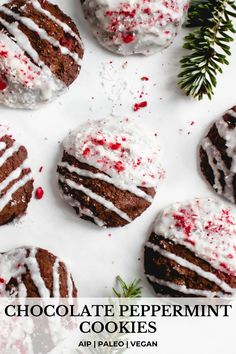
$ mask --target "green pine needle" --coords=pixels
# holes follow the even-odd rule
[[[117,290],[114,288],[113,287],[113,291],[116,297],[121,298],[140,298],[142,293],[140,284],[141,280],[140,279],[136,280],[135,279],[132,283],[128,284],[125,283],[120,276],[117,276],[116,279],[120,288],[121,289]]]
[[[229,65],[227,57],[231,55],[230,44],[233,40],[231,33],[236,33],[233,24],[233,18],[236,18],[236,5],[234,0],[192,0],[189,11],[187,27],[199,27],[187,35],[185,38],[184,48],[189,50],[191,54],[184,56],[180,62],[182,70],[178,76],[180,79],[179,84],[181,88],[188,96],[192,96],[200,100],[206,95],[211,99],[214,93],[214,89],[217,85],[217,81],[216,77],[218,73],[222,73],[222,65]]]

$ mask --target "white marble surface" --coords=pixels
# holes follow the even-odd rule
[[[232,46],[233,55],[230,59],[230,66],[224,68],[224,74],[218,77],[219,83],[213,100],[195,101],[184,96],[177,87],[176,78],[179,68],[178,62],[183,52],[181,47],[184,30],[172,46],[162,53],[149,57],[118,57],[100,48],[90,33],[88,24],[84,20],[78,0],[56,1],[78,24],[85,46],[85,55],[80,77],[63,97],[37,111],[13,110],[0,107],[0,123],[10,126],[14,136],[28,148],[35,179],[35,187],[42,186],[46,192],[44,198],[39,201],[34,198],[29,206],[27,215],[18,222],[0,228],[0,251],[23,245],[34,245],[49,249],[68,263],[78,283],[80,295],[89,297],[98,296],[109,296],[117,273],[127,280],[142,277],[143,295],[149,296],[154,295],[144,276],[142,259],[144,243],[147,239],[155,217],[159,210],[170,203],[194,197],[201,197],[214,195],[200,176],[197,166],[197,145],[211,122],[236,103],[235,91],[236,51],[236,41]],[[102,118],[111,114],[133,116],[149,126],[153,133],[158,133],[162,147],[163,159],[167,174],[166,178],[152,206],[139,218],[127,227],[116,229],[100,229],[90,223],[80,220],[69,206],[60,199],[57,186],[56,166],[61,154],[60,142],[69,131],[88,118]],[[134,102],[148,100],[148,106],[135,113],[132,109]],[[145,84],[145,91],[148,95],[136,100],[135,95]],[[148,76],[150,81],[140,81],[141,76]],[[43,165],[43,173],[37,172]]]

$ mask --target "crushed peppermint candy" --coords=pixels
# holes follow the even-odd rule
[[[101,120],[89,121],[83,124],[76,130],[70,133],[64,141],[64,147],[67,153],[73,156],[80,161],[96,168],[113,178],[122,179],[124,184],[133,184],[137,186],[156,187],[163,178],[164,172],[160,162],[160,156],[159,158],[160,149],[154,136],[148,134],[134,119],[124,118],[114,118],[110,118]]]
[[[144,102],[136,103],[135,102],[133,109],[135,112],[141,110],[139,109],[143,108],[147,106],[147,101],[142,101]]]
[[[44,195],[44,191],[42,187],[38,187],[35,192],[35,195],[36,199],[40,200],[41,199],[42,199]]]
[[[227,206],[220,202],[213,199],[203,199],[196,198],[192,202],[180,203],[176,203],[162,211],[158,217],[154,226],[154,230],[155,234],[160,235],[176,243],[184,246],[191,250],[196,256],[206,261],[215,268],[231,275],[236,275],[236,213]]]

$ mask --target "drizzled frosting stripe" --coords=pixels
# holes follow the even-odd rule
[[[193,289],[188,288],[184,285],[178,285],[174,283],[157,278],[156,277],[152,275],[146,274],[146,276],[150,281],[150,282],[158,284],[158,285],[166,287],[184,294],[189,295],[201,296],[210,298],[215,297],[226,297],[224,296],[226,295],[221,292],[213,292],[205,290]]]
[[[11,200],[12,199],[12,195],[20,188],[27,184],[31,179],[32,181],[32,174],[30,173],[24,176],[24,177],[14,184],[13,185],[7,192],[5,195],[0,198],[0,211],[2,211],[7,205]]]
[[[59,48],[62,54],[65,55],[69,55],[80,67],[82,61],[79,57],[77,53],[73,52],[72,52],[66,47],[61,45],[59,41],[49,35],[48,34],[44,29],[39,27],[31,18],[25,17],[18,14],[17,14],[6,7],[2,6],[0,9],[0,12],[4,13],[4,14],[12,17],[19,22],[23,24],[29,29],[33,31],[38,33],[38,34],[42,40],[46,40],[52,45],[55,47]]]
[[[95,223],[96,224],[101,227],[106,225],[105,224],[104,221],[95,216],[91,210],[86,208],[82,208],[81,204],[76,200],[70,196],[65,194],[64,193],[62,189],[60,188],[61,197],[70,205],[75,208],[79,209],[80,215],[81,216],[88,216],[88,217],[93,219]]]
[[[146,200],[151,203],[153,200],[153,198],[137,187],[129,184],[123,183],[117,179],[111,177],[102,173],[94,173],[90,171],[78,168],[75,167],[66,162],[61,162],[58,166],[62,168],[66,168],[70,173],[75,173],[80,176],[94,179],[98,179],[113,185],[117,188],[132,193],[138,197],[142,198]]]
[[[26,264],[30,272],[31,277],[34,283],[38,290],[40,297],[48,298],[50,297],[50,293],[46,286],[41,274],[38,262],[36,258],[37,248],[32,248],[29,255],[30,256],[25,259],[25,264]]]
[[[214,274],[213,273],[204,271],[202,268],[190,262],[185,259],[174,254],[163,249],[157,245],[147,241],[146,246],[147,247],[151,249],[155,252],[157,252],[164,257],[174,261],[181,266],[182,266],[192,271],[193,271],[200,276],[210,281],[215,283],[218,286],[224,291],[231,294],[236,290],[232,288],[226,283],[220,279]]]
[[[13,154],[19,150],[20,146],[20,145],[15,142],[13,142],[13,144],[10,148],[6,149],[0,158],[0,167],[2,167],[8,158],[12,156]]]
[[[59,259],[57,258],[54,263],[53,268],[53,296],[57,298],[61,297],[60,296],[60,288],[59,265]]]
[[[6,147],[6,143],[1,141],[0,142],[0,151],[4,150]]]
[[[69,179],[64,178],[66,177],[60,176],[59,179],[61,182],[67,184],[70,188],[81,191],[82,192],[92,199],[96,201],[119,216],[121,218],[129,222],[133,221],[132,220],[126,213],[122,211],[118,208],[110,201],[109,201],[97,194],[93,192],[87,188],[82,185],[80,185]]]
[[[46,285],[44,280],[42,277],[41,272],[37,258],[37,253],[39,249],[34,247],[30,248],[23,248],[15,249],[5,253],[0,254],[0,272],[5,281],[0,284],[0,292],[1,296],[15,296],[23,298],[27,296],[27,289],[22,280],[22,277],[26,272],[28,270],[35,286],[38,290],[40,297],[45,298],[50,298],[50,292]],[[52,268],[53,284],[53,291],[52,293],[53,297],[60,298],[60,275],[59,271],[60,263],[60,259],[56,257]],[[73,294],[73,284],[70,272],[65,265],[67,276],[67,289],[68,297],[72,298]],[[13,289],[10,293],[6,290],[6,286],[11,278],[16,278],[17,282],[17,289]],[[30,253],[27,256],[27,251]]]
[[[3,180],[0,184],[0,193],[12,182],[20,177],[23,170],[26,169],[30,168],[28,159],[26,159],[21,165],[10,173],[5,180]]]
[[[235,203],[234,190],[233,181],[235,174],[235,173],[228,169],[222,159],[221,154],[218,150],[216,146],[212,144],[211,140],[207,137],[202,141],[202,142],[201,146],[207,155],[208,161],[209,164],[213,172],[214,176],[214,184],[213,186],[217,191],[220,195],[222,195],[233,203]],[[223,187],[221,181],[221,176],[220,172],[221,170],[224,174],[225,178],[224,179],[225,184]]]
[[[39,58],[38,54],[33,48],[27,36],[18,28],[18,24],[16,23],[9,23],[2,18],[0,16],[0,22],[7,30],[11,35],[15,37],[16,40],[19,47],[26,52],[29,56],[38,66],[42,67],[46,67],[46,66]],[[1,12],[1,7],[0,10]]]
[[[43,14],[51,20],[59,25],[64,31],[64,32],[69,34],[77,40],[80,44],[83,49],[83,44],[81,38],[64,22],[63,22],[54,16],[53,15],[52,13],[42,7],[38,0],[30,0],[30,1],[32,5],[37,11],[42,13]]]

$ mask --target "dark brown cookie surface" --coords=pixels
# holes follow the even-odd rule
[[[73,21],[59,9],[59,7],[45,0],[13,0],[8,3],[0,7],[0,66],[1,70],[0,81],[0,102],[9,106],[25,108],[34,108],[41,102],[49,101],[56,97],[77,78],[80,71],[81,64],[81,60],[83,56],[83,45],[77,28]],[[16,71],[12,61],[14,57],[20,70]]]
[[[233,203],[236,203],[236,106],[231,109],[222,117],[215,122],[210,129],[206,137],[202,141],[200,147],[200,166],[202,173],[207,181],[214,189],[217,193]]]
[[[26,148],[18,143],[10,136],[4,132],[0,132],[0,225],[5,224],[24,214],[31,199],[33,188],[33,180],[28,160],[28,154]]]
[[[60,192],[64,200],[70,204],[81,218],[92,221],[100,226],[116,227],[125,225],[139,216],[149,207],[156,192],[155,188],[161,177],[161,171],[157,157],[158,151],[153,144],[152,139],[144,134],[135,126],[131,129],[133,124],[129,120],[121,119],[116,120],[108,119],[86,123],[70,134],[65,140],[62,161],[58,166]],[[140,146],[144,147],[143,151]]]
[[[0,273],[1,277],[0,292],[2,296],[23,297],[42,297],[46,298],[51,297],[59,297],[64,298],[77,296],[77,290],[74,284],[72,277],[65,264],[54,255],[45,249],[30,247],[21,247],[7,252],[0,255]]]
[[[227,207],[211,199],[195,199],[192,203],[177,203],[170,207],[163,210],[156,220],[154,230],[145,246],[144,261],[145,274],[157,294],[161,296],[182,297],[214,297],[231,296],[235,293],[236,285],[236,215]]]

